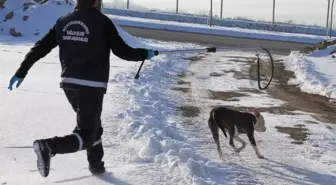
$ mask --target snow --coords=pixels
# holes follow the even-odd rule
[[[295,78],[290,80],[289,83],[294,85],[298,85],[302,91],[307,93],[320,95],[332,99],[336,99],[336,75],[335,71],[336,67],[336,59],[330,57],[330,53],[336,46],[331,46],[323,50],[316,51],[308,55],[305,55],[298,52],[293,51],[288,57],[285,57],[285,64],[287,69],[293,71],[295,74]]]
[[[55,0],[49,1],[42,5],[38,4],[31,5],[28,9],[24,10],[23,8],[23,4],[27,0],[7,0],[4,5],[4,9],[0,10],[0,16],[2,20],[9,12],[13,12],[14,14],[13,18],[4,22],[0,22],[0,34],[8,35],[9,29],[14,28],[18,32],[22,33],[25,36],[29,36],[31,37],[36,35],[40,37],[45,33],[53,26],[60,15],[63,15],[73,10],[73,5],[66,4],[64,0]],[[28,16],[28,18],[25,22],[23,19],[24,16]]]
[[[330,53],[333,51],[335,51],[336,47],[335,45],[331,45],[324,49],[314,51],[309,54],[308,55],[308,56],[313,57],[324,57],[332,55]]]
[[[172,84],[177,80],[176,76],[187,69],[190,63],[182,58],[193,55],[162,55],[146,62],[138,80],[133,79],[139,63],[125,62],[111,55],[111,73],[108,91],[105,98],[104,109],[102,117],[104,129],[103,143],[105,147],[105,160],[108,171],[112,173],[99,178],[90,177],[87,167],[85,152],[56,156],[52,161],[51,175],[46,179],[41,178],[35,167],[35,156],[30,145],[34,139],[66,134],[72,131],[75,121],[75,115],[58,85],[60,69],[56,49],[43,59],[34,65],[20,88],[9,91],[7,87],[9,79],[31,45],[13,45],[1,43],[0,92],[0,122],[1,126],[0,157],[3,165],[0,171],[0,182],[10,184],[52,184],[56,183],[73,184],[146,184],[191,184],[199,185],[212,184],[271,184],[276,180],[281,184],[332,184],[336,180],[334,171],[336,163],[334,156],[336,150],[334,142],[336,138],[334,126],[324,127],[324,122],[317,125],[306,125],[313,132],[308,143],[302,146],[293,146],[288,143],[292,140],[285,135],[277,133],[275,126],[290,126],[312,119],[309,115],[294,116],[263,113],[267,122],[268,133],[256,134],[259,150],[269,159],[265,161],[258,160],[249,146],[238,157],[233,155],[226,140],[221,139],[226,159],[223,163],[219,161],[213,141],[206,124],[209,108],[202,109],[199,117],[194,119],[193,127],[188,127],[175,112],[175,107],[182,102],[186,102],[183,96],[176,96],[169,90]],[[192,79],[192,85],[200,89],[206,87],[214,90],[218,88],[224,91],[232,91],[251,86],[244,80],[233,80],[219,84],[209,82],[217,78],[203,78],[206,74],[220,68],[231,68],[237,70],[245,70],[248,65],[238,65],[232,66],[233,62],[219,57],[222,53],[209,56],[202,65],[191,69],[193,72],[198,71],[199,78]],[[267,94],[251,95],[247,97],[241,97],[237,103],[221,101],[222,105],[256,105],[260,107],[281,106],[284,102],[271,98]],[[131,46],[142,44],[145,47],[153,46],[158,49],[185,48],[197,47],[193,45],[136,39],[118,28],[119,32]],[[202,93],[194,92],[191,97],[196,105],[212,105],[220,103],[216,101],[203,102]],[[212,61],[221,58],[217,66],[209,65]],[[233,51],[231,55],[242,55]],[[244,56],[252,56],[248,53]]]
[[[116,184],[120,185],[137,184],[189,184],[193,185],[236,184],[276,184],[320,184],[333,185],[336,180],[336,144],[336,125],[319,122],[315,125],[305,124],[311,133],[307,142],[301,145],[293,145],[287,135],[278,133],[274,126],[293,126],[293,124],[303,124],[307,121],[316,121],[309,114],[293,115],[279,115],[263,112],[268,128],[266,133],[256,134],[257,143],[266,160],[258,160],[249,144],[241,154],[235,156],[223,136],[221,140],[226,161],[219,161],[212,137],[206,123],[210,106],[221,104],[229,106],[255,106],[259,108],[282,106],[285,102],[275,99],[264,93],[238,97],[236,101],[206,100],[204,90],[238,91],[244,88],[252,88],[249,80],[237,79],[230,73],[223,73],[222,77],[209,77],[210,73],[223,69],[228,70],[245,71],[248,65],[233,62],[218,53],[209,55],[201,62],[193,66],[186,58],[198,54],[182,54],[160,55],[144,63],[139,80],[133,79],[140,63],[126,62],[111,54],[110,80],[105,98],[102,119],[104,129],[103,142],[105,149],[104,160],[109,173],[99,178],[91,177],[87,167],[85,151],[52,157],[50,177],[42,178],[36,170],[36,157],[32,148],[32,142],[36,139],[63,135],[71,133],[75,125],[75,114],[66,99],[59,85],[61,71],[58,59],[58,48],[36,63],[31,69],[20,87],[11,91],[7,89],[9,80],[34,42],[34,37],[11,38],[5,35],[0,37],[0,159],[1,163],[0,174],[0,185],[70,184],[75,185],[84,184]],[[152,48],[162,50],[192,48],[199,48],[199,45],[136,38],[130,35],[117,26],[118,31],[128,44],[134,47]],[[189,79],[194,90],[191,95],[178,95],[170,89],[179,79],[178,75],[188,70],[194,73]],[[186,123],[186,119],[176,112],[176,107],[189,101],[200,109],[200,114]],[[52,20],[67,10],[47,9],[54,15],[45,18]],[[252,53],[229,51],[225,54],[240,56],[251,56]],[[33,23],[41,30],[48,30],[43,20],[39,19],[43,24]],[[23,29],[25,33],[31,34],[34,29]],[[52,7],[51,2],[40,6]],[[37,13],[45,10],[35,9]],[[52,21],[47,23],[53,25]]]
[[[271,31],[293,33],[315,35],[326,36],[327,30],[325,27],[315,26],[288,24],[272,24],[271,22],[261,21],[244,20],[224,18],[213,17],[213,21],[215,25],[219,26],[237,28],[250,29],[266,31]],[[140,11],[138,10],[130,10],[111,8],[111,5],[107,4],[104,11],[106,13],[121,16],[133,17],[137,17],[147,19],[153,19],[163,21],[171,21],[207,25],[209,17],[193,15],[194,14],[180,13],[178,14],[166,12],[151,12],[147,10]],[[332,35],[335,35],[335,30],[332,30]]]
[[[322,41],[327,37],[323,36],[318,36],[302,34],[298,34],[279,32],[266,31],[247,29],[238,28],[220,27],[218,26],[210,27],[206,25],[197,24],[189,23],[185,23],[170,21],[164,21],[152,19],[146,19],[135,17],[129,17],[113,15],[108,15],[115,23],[121,26],[129,26],[143,28],[159,29],[163,30],[176,31],[214,35],[235,37],[248,38],[262,39],[280,41],[295,42],[302,43],[315,44]]]

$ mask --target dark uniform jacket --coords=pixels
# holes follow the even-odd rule
[[[15,74],[18,78],[24,78],[34,63],[49,53],[54,47],[59,46],[59,55],[62,71],[61,75],[62,79],[60,84],[61,88],[82,89],[93,89],[101,91],[105,93],[109,77],[110,59],[110,51],[120,58],[129,61],[141,61],[147,58],[147,51],[143,48],[133,48],[127,45],[119,35],[115,26],[111,20],[99,11],[92,7],[80,8],[76,7],[73,12],[59,18],[56,23],[44,37],[36,43],[26,55],[24,60]]]

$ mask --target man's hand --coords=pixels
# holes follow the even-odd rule
[[[149,60],[155,56],[155,54],[154,50],[148,49],[147,50],[148,53],[147,60]]]
[[[19,78],[15,76],[13,76],[10,80],[10,81],[8,89],[11,90],[12,90],[12,87],[15,82],[17,82],[16,88],[17,87],[18,88],[22,82],[23,80],[23,78]]]

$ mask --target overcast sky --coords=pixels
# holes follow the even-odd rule
[[[325,26],[326,22],[327,8],[327,0],[276,0],[276,21],[287,21],[292,20],[298,23],[303,23],[316,24]],[[231,17],[235,16],[244,17],[255,19],[267,20],[272,21],[272,12],[273,0],[224,0],[223,11],[223,17]],[[179,0],[179,6],[182,11],[208,13],[210,8],[210,0]],[[149,8],[161,9],[165,10],[168,9],[175,10],[176,4],[176,0],[130,0],[130,8],[132,8],[132,4],[137,4]],[[213,10],[214,14],[220,14],[220,4],[221,0],[213,0]],[[104,0],[104,2],[110,2],[121,1],[123,0]]]

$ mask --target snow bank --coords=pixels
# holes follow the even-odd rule
[[[49,30],[55,23],[58,18],[63,15],[67,13],[72,11],[74,6],[73,4],[73,0],[69,0],[70,4],[67,4],[65,0],[50,0],[43,4],[39,4],[33,1],[19,0],[6,0],[4,4],[4,8],[0,10],[0,15],[2,22],[0,22],[0,34],[5,35],[11,35],[16,37],[25,36],[41,36]]]
[[[178,97],[173,97],[167,93],[166,89],[169,89],[172,83],[178,75],[188,67],[188,61],[181,59],[189,55],[174,54],[172,55],[161,55],[145,62],[139,80],[133,80],[137,69],[134,69],[134,73],[120,73],[111,79],[109,83],[116,84],[125,84],[128,93],[130,104],[133,105],[126,110],[120,110],[120,112],[116,117],[121,120],[118,131],[120,138],[125,138],[127,140],[136,140],[142,143],[137,154],[129,158],[130,163],[154,163],[162,168],[165,172],[169,174],[169,179],[165,179],[174,184],[190,184],[201,185],[218,183],[221,184],[235,184],[231,181],[233,174],[230,170],[231,166],[214,162],[205,159],[195,152],[192,145],[188,142],[188,137],[184,137],[183,130],[179,128],[179,124],[170,117],[175,114],[175,107],[178,101],[183,100]],[[192,48],[198,46],[192,45],[182,45],[174,49]],[[148,47],[153,47],[154,44],[141,41]],[[155,49],[173,49],[165,47],[157,45]],[[218,174],[226,174],[226,177],[219,177]]]
[[[321,50],[316,50],[310,53],[308,56],[315,57],[326,57],[331,55],[331,51],[332,52],[336,50],[336,45],[331,45],[333,46],[329,46],[325,49]]]
[[[290,24],[273,24],[270,22],[257,21],[247,20],[240,20],[224,18],[220,19],[221,18],[213,18],[215,25],[229,27],[243,28],[248,29],[263,30],[281,32],[294,33],[316,35],[325,36],[327,32],[326,28],[317,26],[298,25]],[[149,19],[153,19],[167,21],[172,21],[188,23],[203,24],[207,24],[208,18],[204,16],[200,16],[189,14],[176,14],[172,13],[154,12],[145,11],[127,10],[111,8],[105,8],[104,12],[111,14],[122,16],[136,17]],[[336,34],[336,30],[332,30],[332,35],[335,36]]]
[[[285,58],[285,64],[287,69],[293,71],[295,74],[295,78],[289,81],[290,84],[297,85],[300,87],[303,92],[325,96],[332,99],[336,99],[336,75],[335,71],[336,67],[336,60],[329,57],[329,51],[333,46],[326,49],[311,53],[310,55],[306,56],[297,52],[292,52],[289,56]]]

